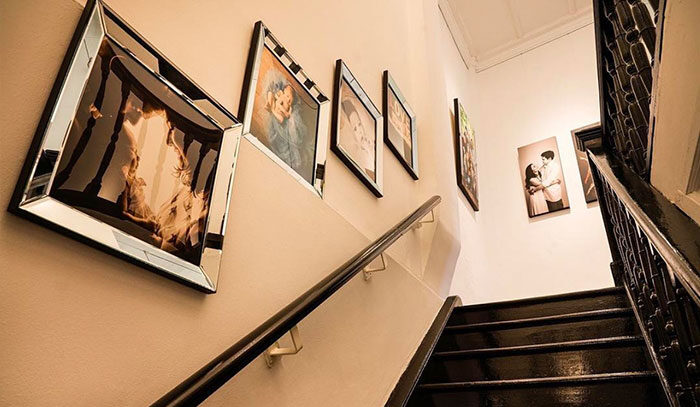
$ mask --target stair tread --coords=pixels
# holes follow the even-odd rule
[[[490,309],[517,305],[536,304],[581,298],[614,294],[621,294],[625,292],[623,287],[606,287],[606,288],[566,293],[535,297],[501,301],[498,302],[464,305],[455,308],[455,311],[466,311],[484,309]]]
[[[632,314],[632,308],[627,307],[623,308],[613,308],[601,310],[586,311],[548,316],[499,321],[495,321],[460,325],[452,325],[444,327],[446,332],[475,330],[492,329],[502,329],[527,325],[542,324],[547,324],[571,321],[605,317],[611,317],[623,315],[628,315]]]
[[[494,356],[524,354],[531,353],[548,352],[565,351],[575,349],[602,347],[609,345],[619,345],[644,344],[643,336],[618,336],[613,337],[579,340],[538,344],[523,345],[502,347],[486,348],[435,352],[433,357],[442,359],[451,358],[463,358],[487,356]]]
[[[516,379],[474,381],[420,384],[417,390],[424,391],[444,391],[469,390],[477,388],[484,389],[488,388],[511,387],[537,386],[548,385],[566,385],[597,382],[622,381],[633,381],[653,379],[657,379],[657,375],[655,371],[637,371],[633,372],[626,372],[606,373],[571,376],[562,376]]]

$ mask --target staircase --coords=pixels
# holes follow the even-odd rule
[[[662,407],[668,404],[623,287],[496,303],[455,307],[432,352],[408,403],[407,407],[496,406],[607,406]]]

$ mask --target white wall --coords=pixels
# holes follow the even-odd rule
[[[464,303],[478,303],[568,292],[612,286],[613,282],[609,267],[610,256],[598,205],[585,203],[570,133],[571,130],[599,121],[598,90],[593,25],[588,26],[477,74],[475,81],[478,95],[464,105],[472,119],[476,134],[480,188],[480,211],[475,214],[467,204],[460,210],[462,222],[462,247],[451,291],[461,296]],[[556,135],[570,201],[570,209],[530,219],[527,213],[518,166],[517,148]]]

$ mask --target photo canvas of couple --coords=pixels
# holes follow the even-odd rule
[[[518,148],[518,156],[524,196],[526,201],[529,218],[569,208],[569,202],[561,165],[561,160],[555,136]]]

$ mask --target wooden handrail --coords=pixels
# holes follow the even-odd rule
[[[190,406],[199,404],[218,389],[308,315],[348,282],[354,276],[359,273],[377,257],[431,211],[442,199],[438,196],[433,196],[418,208],[377,239],[359,252],[325,278],[277,313],[154,403],[154,407],[171,406]]]

